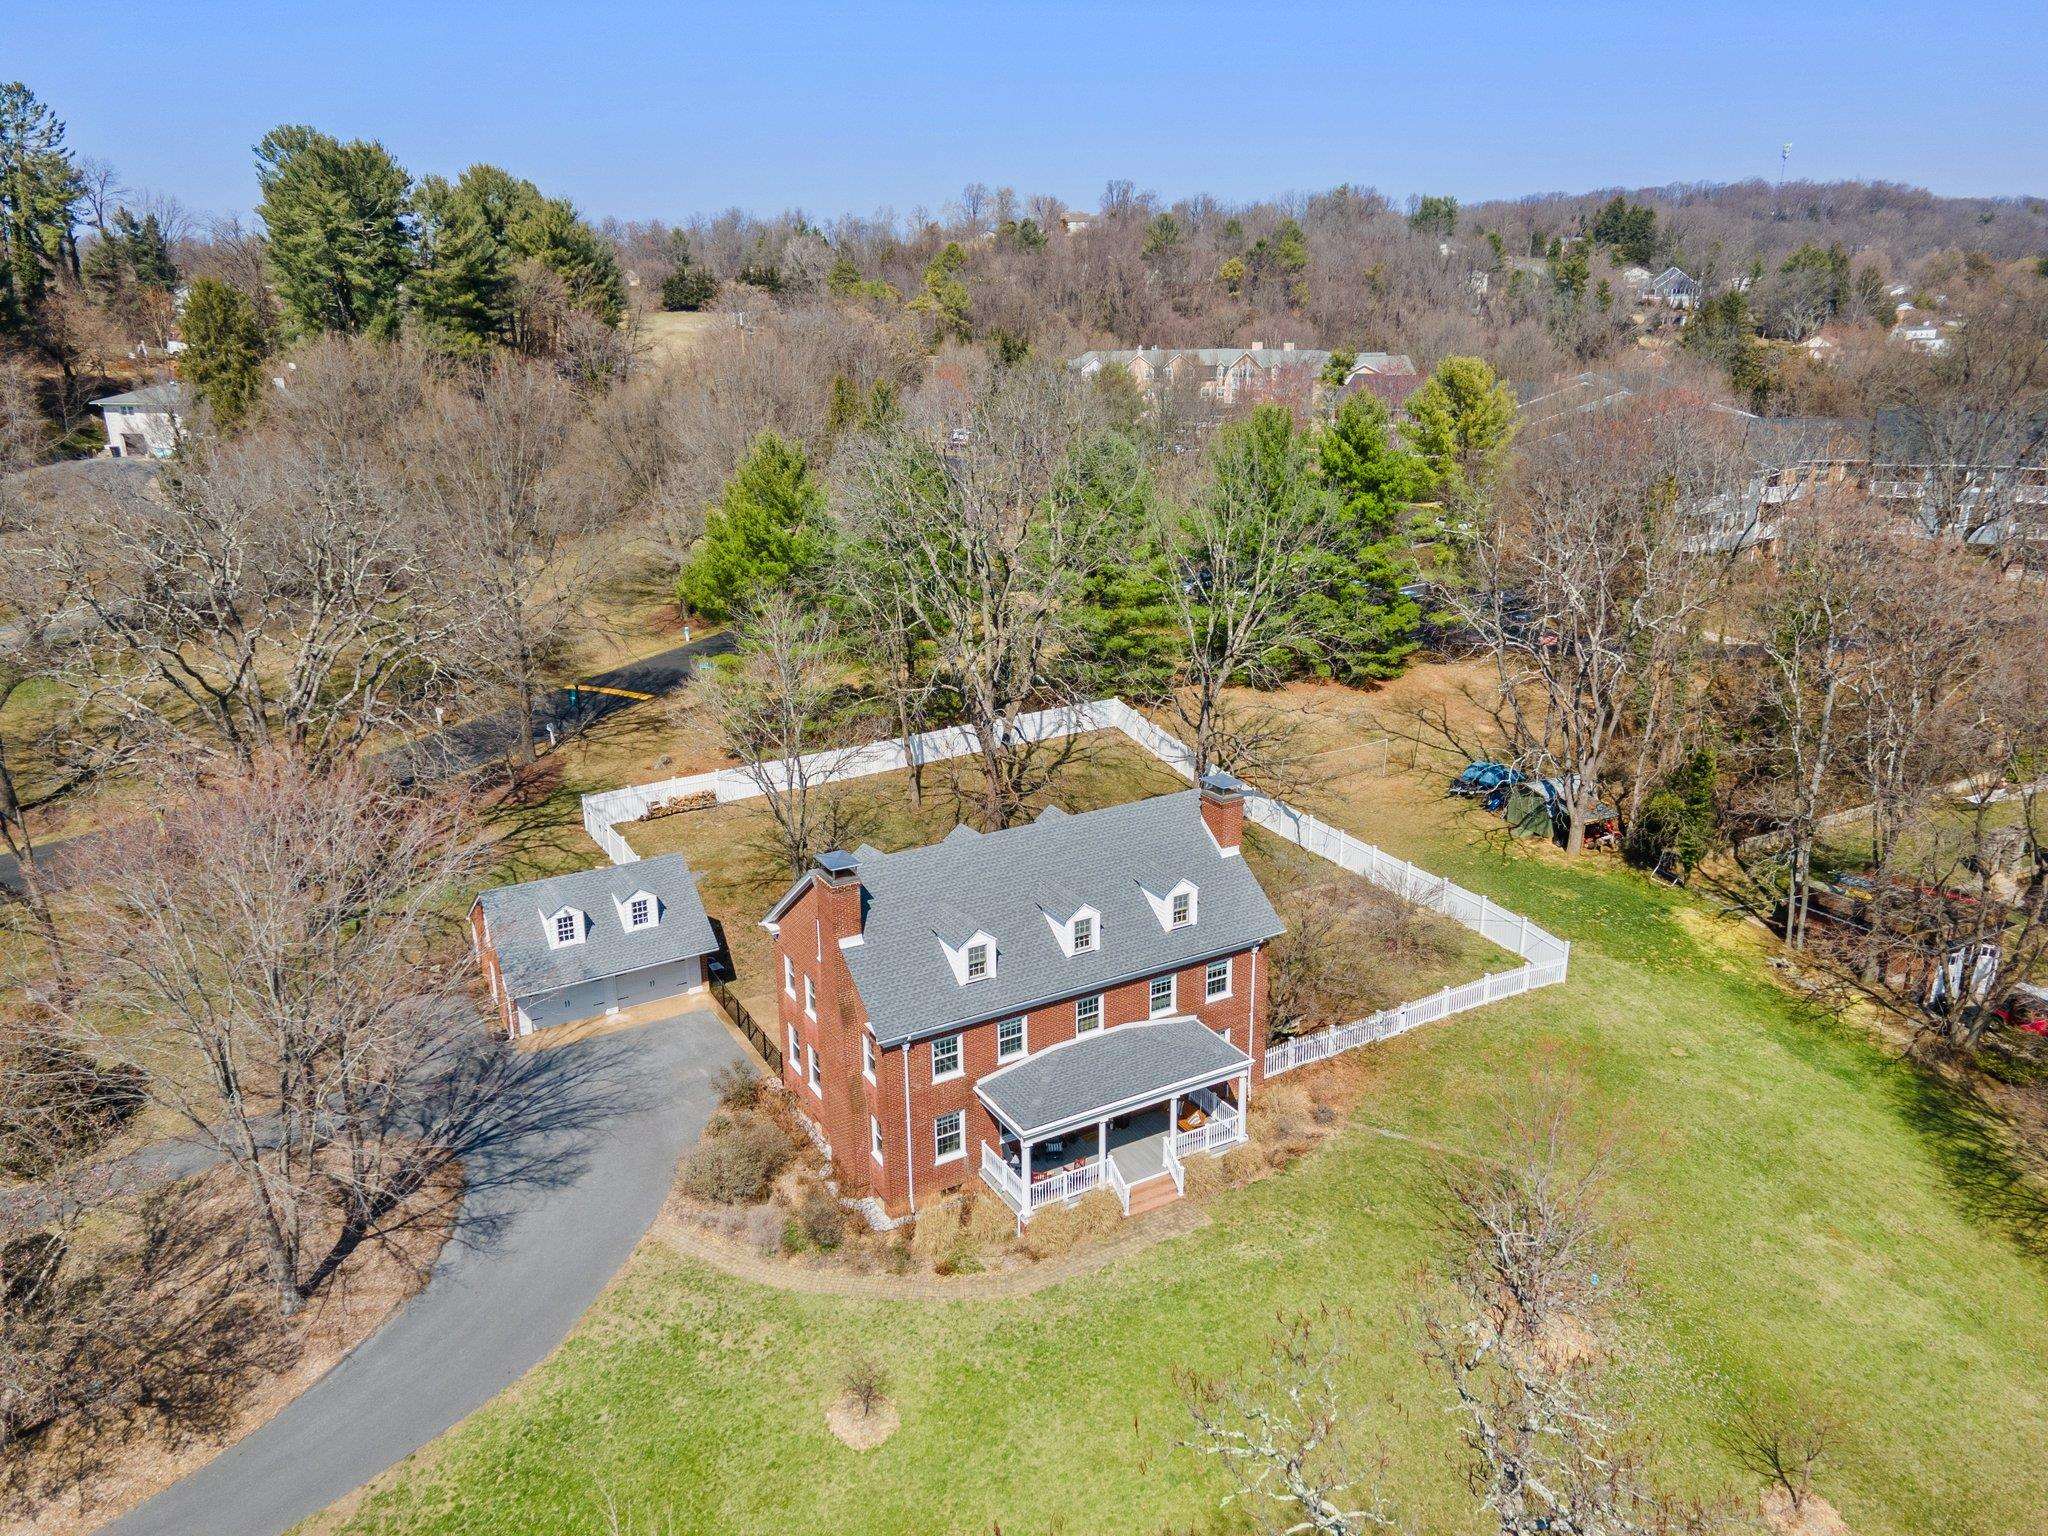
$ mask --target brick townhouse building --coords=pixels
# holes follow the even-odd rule
[[[1284,928],[1242,856],[1246,786],[1214,773],[1197,788],[1078,815],[1049,808],[1030,824],[985,834],[960,826],[939,843],[887,855],[868,847],[822,855],[763,919],[774,937],[786,1086],[832,1150],[842,1193],[873,1198],[897,1216],[980,1177],[1025,1221],[1036,1210],[1106,1185],[1131,1212],[1170,1200],[1183,1189],[1184,1159],[1241,1142],[1251,1090],[1261,1078],[1265,1040],[1263,950]]]

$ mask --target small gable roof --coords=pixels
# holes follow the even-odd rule
[[[147,412],[178,415],[185,414],[189,408],[184,386],[176,381],[165,381],[144,386],[135,390],[98,398],[90,403],[95,408],[133,409]]]
[[[696,889],[696,877],[681,854],[669,854],[620,866],[608,866],[490,889],[478,895],[505,984],[516,998],[717,952],[717,941]],[[589,929],[582,943],[550,947],[544,920],[566,907],[585,913]],[[627,930],[618,907],[643,890],[660,901],[659,921],[651,928]]]

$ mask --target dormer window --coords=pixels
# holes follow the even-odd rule
[[[1141,887],[1163,930],[1169,931],[1191,926],[1198,921],[1198,889],[1192,881],[1182,880],[1163,891],[1141,882]]]
[[[660,921],[660,901],[652,892],[643,889],[635,891],[623,898],[615,898],[622,927],[629,932],[637,932],[655,928]]]
[[[1070,900],[1043,905],[1040,909],[1062,953],[1069,958],[1097,951],[1100,943],[1100,913],[1093,907]]]
[[[996,942],[992,935],[982,929],[966,933],[957,943],[942,935],[939,941],[957,984],[964,986],[995,977],[997,965]]]
[[[628,926],[635,928],[647,926],[651,919],[651,901],[644,896],[634,898],[630,905]]]
[[[584,913],[573,907],[564,907],[544,917],[545,930],[550,948],[557,948],[579,944],[587,937],[587,920]]]

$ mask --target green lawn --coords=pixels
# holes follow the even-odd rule
[[[1258,1357],[1277,1308],[1331,1301],[1353,1318],[1352,1388],[1392,1399],[1382,1416],[1392,1492],[1423,1531],[1478,1531],[1461,1492],[1455,1430],[1418,1355],[1410,1311],[1438,1240],[1427,1202],[1428,1154],[1365,1129],[1381,1125],[1479,1151],[1498,1144],[1496,1099],[1543,1072],[1572,1074],[1619,1157],[1612,1213],[1635,1253],[1636,1325],[1652,1358],[1645,1411],[1666,1477],[1700,1489],[1743,1484],[1712,1424],[1733,1393],[1780,1385],[1825,1395],[1846,1422],[1816,1483],[1858,1534],[2038,1532],[2048,1492],[2048,1272],[2037,1247],[2042,1211],[1965,1109],[1881,1054],[1854,1028],[1810,1015],[1767,979],[1761,944],[1696,903],[1609,864],[1501,848],[1428,788],[1363,776],[1312,807],[1543,922],[1575,943],[1571,983],[1432,1026],[1376,1051],[1357,1126],[1291,1170],[1214,1200],[1210,1226],[1024,1301],[891,1304],[795,1295],[734,1281],[651,1243],[550,1363],[355,1507],[344,1528],[362,1533],[602,1531],[608,1495],[635,1529],[693,1532],[1121,1532],[1242,1530],[1212,1472],[1183,1451],[1177,1371],[1236,1372]],[[859,1349],[885,1363],[904,1427],[882,1448],[862,1456],[839,1445],[822,1421],[848,1355]]]

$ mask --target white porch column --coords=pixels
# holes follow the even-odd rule
[[[1097,1179],[1099,1184],[1106,1186],[1108,1182],[1108,1165],[1109,1149],[1107,1143],[1107,1118],[1098,1122],[1098,1170]]]
[[[1032,1166],[1032,1153],[1035,1142],[1020,1139],[1020,1157],[1022,1184],[1022,1200],[1023,1208],[1019,1220],[1028,1218],[1031,1210]]]
[[[1237,1080],[1238,1095],[1239,1139],[1248,1139],[1248,1106],[1251,1077],[1248,1071]]]

